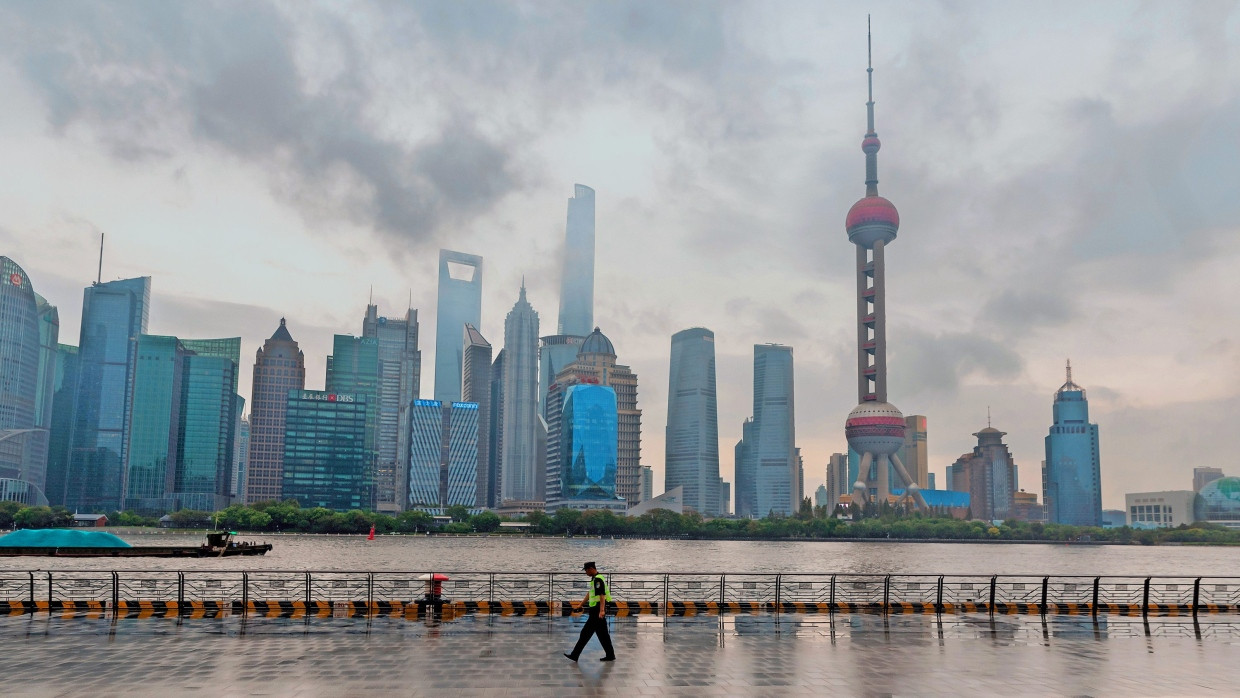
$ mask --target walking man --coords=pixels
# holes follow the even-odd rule
[[[608,582],[598,573],[594,562],[586,562],[583,566],[583,570],[591,579],[587,593],[583,601],[583,608],[586,613],[586,620],[577,643],[572,652],[563,654],[567,658],[576,662],[592,635],[596,635],[606,655],[599,660],[606,662],[615,661],[615,656],[606,621],[607,604],[611,599]]]

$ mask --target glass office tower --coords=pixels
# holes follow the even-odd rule
[[[172,469],[168,465],[175,462],[180,414],[182,381],[184,374],[184,360],[188,353],[177,337],[144,335],[138,337],[132,392],[131,417],[129,421],[127,457],[124,476],[125,494],[122,508],[148,514],[161,514],[173,508],[166,496],[172,489]]]
[[[481,329],[482,257],[448,250],[440,250],[440,256],[436,332],[435,373],[434,398],[442,402],[460,401],[463,358],[462,334],[465,323]]]
[[[421,354],[419,348],[418,310],[407,309],[404,318],[390,318],[378,315],[377,306],[369,304],[363,323],[363,337],[374,337],[378,342],[379,379],[377,387],[376,484],[376,511],[392,514],[401,511],[406,498],[409,451],[409,409],[414,399],[418,398],[420,389]]]
[[[665,451],[665,492],[683,486],[683,504],[708,517],[719,516],[719,462],[714,333],[707,329],[693,328],[676,333],[672,338]]]
[[[432,400],[416,400],[411,411],[411,447],[408,506],[436,510],[459,505],[474,508],[477,498],[478,448],[478,417],[479,407],[476,403],[458,402],[447,404]]]
[[[594,326],[593,313],[595,244],[595,191],[587,185],[575,184],[574,197],[568,200],[564,258],[561,282],[559,320],[557,334],[583,337],[589,335]]]
[[[333,352],[328,358],[325,388],[327,392],[345,393],[365,396],[367,408],[366,419],[366,443],[368,467],[371,473],[369,479],[374,483],[378,474],[379,394],[381,377],[378,339],[371,337],[355,337],[348,335],[334,335]],[[366,507],[374,509],[373,502]]]
[[[55,360],[53,406],[49,436],[49,450],[45,492],[51,505],[63,505],[65,501],[65,489],[75,411],[75,392],[78,381],[78,347],[58,343]]]
[[[282,489],[284,499],[294,499],[304,508],[322,507],[338,511],[369,508],[372,489],[366,440],[367,420],[367,396],[323,391],[289,390],[287,397],[285,424]]]
[[[1045,459],[1043,477],[1044,498],[1050,523],[1084,526],[1102,526],[1102,516],[1098,425],[1089,423],[1088,404],[1085,390],[1072,381],[1070,362],[1067,367],[1067,380],[1055,394],[1053,409],[1053,424],[1045,441]]]
[[[0,420],[0,430],[8,432],[0,443],[0,479],[18,481],[22,484],[5,485],[5,491],[33,504],[42,497],[47,463],[48,434],[42,422],[45,406],[41,404],[47,389],[46,380],[41,380],[40,364],[45,342],[41,339],[43,321],[32,285],[24,270],[8,257],[0,257],[0,331]]]
[[[75,414],[65,487],[65,507],[84,513],[112,511],[120,508],[124,495],[124,467],[131,414],[133,375],[136,363],[138,336],[146,333],[149,310],[151,281],[150,276],[95,284],[85,289],[78,355],[79,371],[75,395]]]
[[[793,355],[791,347],[772,344],[754,345],[754,375],[753,418],[745,423],[742,440],[737,447],[737,514],[761,519],[772,512],[787,516],[793,514],[799,506],[799,466],[795,443],[795,427],[793,377]]]
[[[568,386],[564,394],[560,432],[560,460],[562,479],[561,497],[566,500],[616,500],[618,421],[616,393],[612,388],[589,384]]]

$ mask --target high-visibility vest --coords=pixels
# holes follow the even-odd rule
[[[598,606],[599,598],[596,593],[594,580],[601,580],[603,584],[604,592],[603,596],[604,600],[608,602],[612,601],[612,598],[607,580],[602,574],[592,577],[589,587],[587,603],[591,607]]]

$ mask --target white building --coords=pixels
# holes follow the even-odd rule
[[[1186,490],[1155,492],[1131,493],[1125,494],[1125,507],[1128,525],[1135,528],[1172,528],[1193,523],[1194,519],[1194,505],[1195,493]]]

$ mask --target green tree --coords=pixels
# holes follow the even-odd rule
[[[465,522],[469,517],[469,513],[468,508],[463,505],[454,505],[446,509],[444,513],[448,516],[451,517],[453,522]]]
[[[0,501],[0,529],[11,529],[14,525],[15,515],[25,507],[21,503],[13,501]]]
[[[499,516],[493,512],[489,511],[484,511],[471,518],[471,523],[474,529],[480,532],[492,532],[496,530],[500,527],[501,520]]]
[[[395,522],[397,531],[409,533],[424,532],[430,530],[434,523],[434,517],[425,511],[413,510],[407,510],[400,513],[397,517]]]

